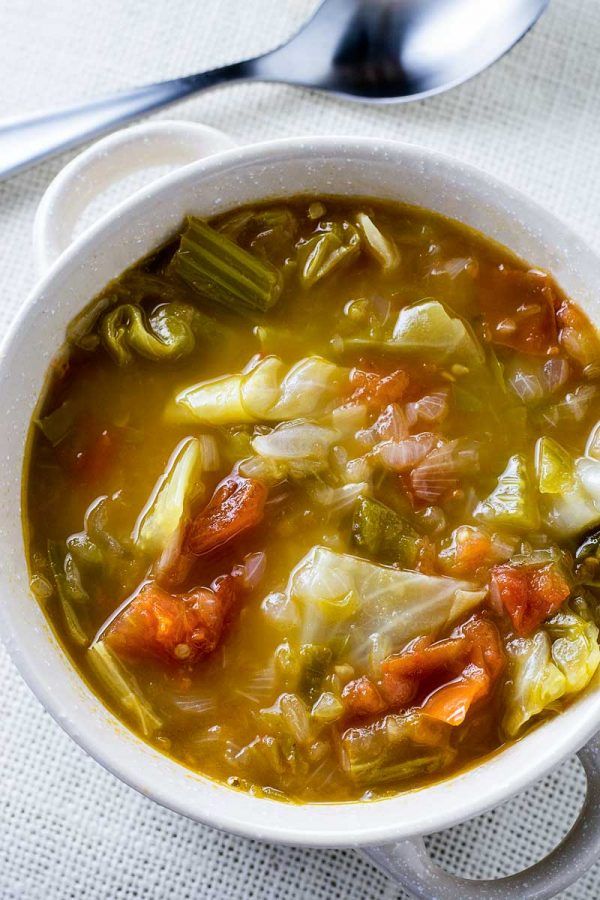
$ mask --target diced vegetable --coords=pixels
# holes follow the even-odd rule
[[[192,663],[212,652],[218,644],[234,610],[239,591],[233,578],[228,575],[216,579],[210,587],[198,587],[181,595],[171,594],[152,582],[145,583],[139,592],[102,632],[102,641],[123,658],[132,660],[152,658],[171,663]]]
[[[555,288],[549,275],[541,271],[532,269],[528,271],[513,269],[503,265],[493,271],[489,289],[480,292],[479,299],[490,338],[495,343],[509,347],[524,353],[544,356],[557,347],[556,300]]]
[[[233,475],[225,479],[219,484],[207,506],[190,522],[185,540],[185,547],[192,553],[199,556],[209,553],[222,546],[244,532],[260,523],[264,514],[264,507],[267,496],[267,488],[260,482],[254,479]]]
[[[225,329],[214,320],[189,304],[172,302],[159,306],[148,318],[141,308],[132,304],[123,304],[104,314],[99,327],[100,335],[107,350],[120,366],[132,362],[134,352],[148,359],[158,361],[179,359],[194,351],[197,337],[213,343],[224,337]]]
[[[560,330],[559,339],[561,346],[583,367],[600,364],[600,340],[596,328],[590,328],[589,323],[584,314],[578,307],[571,303],[563,302],[557,312],[556,316]]]
[[[368,408],[381,409],[399,400],[405,392],[409,382],[407,374],[402,370],[397,370],[386,375],[371,371],[365,371],[361,369],[353,369],[350,375],[350,381],[353,391],[348,401],[349,404],[364,404]]]
[[[83,591],[78,578],[75,584],[75,591],[73,585],[73,580],[69,581],[65,567],[65,561],[60,544],[53,541],[48,541],[48,554],[52,573],[56,587],[57,594],[68,632],[73,640],[82,647],[89,641],[73,604],[79,601],[87,599],[87,595]]]
[[[387,709],[387,704],[378,689],[369,678],[363,676],[355,680],[350,681],[344,688],[342,694],[342,700],[346,711],[351,718],[372,717],[380,714]]]
[[[448,546],[441,550],[438,557],[445,571],[460,576],[473,576],[482,567],[491,561],[494,555],[491,536],[480,529],[472,526],[462,525],[453,531]]]
[[[421,690],[420,683],[424,679],[428,694],[420,706],[425,714],[453,726],[461,725],[472,705],[490,694],[505,665],[503,646],[498,631],[491,621],[479,616],[474,616],[453,632],[450,638],[429,644],[427,638],[423,638],[398,656],[393,656],[384,661],[382,668],[386,680],[384,684],[388,692],[399,683],[404,691],[409,688],[406,698],[402,705],[407,705],[414,695]]]
[[[339,439],[339,434],[336,430],[307,421],[299,420],[281,423],[269,433],[255,436],[252,440],[252,448],[263,460],[272,462],[276,466],[280,477],[303,477],[314,474],[326,467],[330,448]]]
[[[323,681],[327,673],[333,657],[331,649],[317,644],[305,644],[300,649],[299,657],[300,665],[300,674],[298,684],[298,692],[303,699],[312,704],[320,694]]]
[[[75,405],[72,400],[67,400],[50,413],[40,418],[36,419],[36,423],[49,442],[54,446],[56,446],[61,443],[74,426],[77,411]]]
[[[282,693],[271,707],[262,709],[259,714],[262,721],[277,732],[287,734],[301,745],[305,745],[309,743],[312,737],[312,732],[309,711],[303,700],[296,693]]]
[[[371,498],[365,497],[357,500],[352,525],[352,534],[354,542],[360,549],[373,559],[387,563],[397,563],[406,568],[414,567],[418,555],[419,535],[409,523],[388,506]]]
[[[151,706],[144,698],[135,678],[125,670],[103,641],[97,641],[88,649],[88,660],[98,676],[110,690],[112,695],[119,703],[136,721],[145,736],[149,736],[161,727],[162,722],[153,710]]]
[[[526,636],[532,633],[541,623],[555,612],[570,595],[571,589],[569,582],[557,564],[551,563],[544,565],[515,565],[510,563],[494,567],[491,572],[492,595],[500,600],[510,617],[515,630],[519,635]]]
[[[205,222],[195,217],[189,217],[178,248],[169,266],[170,272],[177,275],[204,297],[239,313],[264,312],[273,307],[279,298],[282,287],[282,278],[277,269],[240,247],[224,234],[218,232]]]
[[[331,692],[326,691],[319,696],[313,705],[311,712],[311,717],[321,723],[329,724],[338,720],[344,715],[344,706],[340,699]]]
[[[306,240],[302,240],[298,246],[298,261],[300,281],[303,287],[310,288],[317,282],[329,275],[343,263],[347,263],[358,255],[361,245],[360,235],[354,225],[344,221],[320,223],[318,233]]]
[[[366,785],[382,785],[410,778],[417,778],[438,771],[451,762],[455,754],[450,744],[451,728],[444,723],[433,720],[417,712],[403,715],[388,715],[372,725],[347,729],[341,737],[341,764],[344,771],[356,782]]]
[[[576,600],[562,610],[543,628],[535,632],[531,638],[518,638],[508,644],[509,670],[505,701],[507,706],[502,726],[509,737],[515,737],[527,722],[568,694],[579,691],[589,683],[600,663],[600,651],[598,645],[598,629],[592,620],[584,600]]]
[[[474,512],[475,519],[495,527],[526,531],[538,529],[540,521],[535,489],[531,483],[525,458],[520,454],[511,456],[503,473],[499,476],[497,485],[488,498],[479,503]]]
[[[461,363],[470,369],[476,369],[482,366],[485,359],[482,349],[468,325],[460,318],[452,315],[438,300],[424,300],[402,309],[399,314],[389,346],[402,354],[419,356],[441,364],[450,363]]]
[[[132,535],[133,542],[143,553],[156,554],[162,551],[184,523],[192,500],[204,489],[200,480],[202,469],[202,446],[199,439],[190,437],[180,442],[171,456],[164,472],[158,480],[145,506],[135,524]]]
[[[477,590],[468,582],[396,569],[316,546],[305,556],[291,574],[285,593],[296,608],[299,622],[298,637],[304,643],[316,643],[328,646],[341,634],[349,641],[344,650],[345,658],[353,665],[366,667],[374,633],[389,638],[391,651],[398,650],[420,634],[437,632],[478,606],[485,596],[486,590]]]
[[[362,236],[365,248],[375,260],[381,266],[383,270],[388,272],[396,269],[400,262],[400,258],[398,250],[393,240],[382,233],[370,216],[363,212],[359,212],[356,216],[356,222]]]
[[[244,373],[230,375],[193,385],[178,394],[171,415],[178,420],[203,422],[213,425],[223,425],[267,421],[277,421],[310,416],[324,412],[328,403],[341,393],[347,381],[347,370],[316,356],[304,358],[287,370],[284,364],[277,356],[268,356],[260,360]]]
[[[539,438],[536,448],[536,464],[544,523],[559,536],[570,537],[592,527],[600,522],[600,461],[587,457],[580,457],[576,460],[554,440],[547,437]]]

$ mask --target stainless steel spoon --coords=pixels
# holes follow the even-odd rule
[[[384,103],[422,99],[464,82],[497,60],[525,34],[545,9],[550,0],[324,0],[310,20],[285,44],[261,56],[202,73],[137,88],[93,102],[17,120],[0,122],[0,179],[4,179],[50,157],[110,131],[141,116],[212,87],[234,81],[278,82],[320,90],[355,100]]]

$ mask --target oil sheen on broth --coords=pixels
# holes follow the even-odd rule
[[[207,223],[191,218],[172,242],[113,281],[70,326],[63,351],[53,366],[32,427],[25,473],[25,528],[32,588],[71,661],[108,707],[148,742],[197,772],[254,793],[303,802],[369,799],[423,785],[469,766],[557,711],[589,683],[598,665],[597,587],[600,583],[600,442],[598,438],[600,349],[596,333],[576,306],[566,301],[554,281],[479,234],[429,212],[362,199],[304,197],[236,211]]]

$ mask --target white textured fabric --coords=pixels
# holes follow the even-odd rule
[[[369,865],[350,852],[304,851],[252,843],[199,826],[160,808],[123,785],[87,758],[40,708],[0,648],[0,900],[105,900],[212,899],[370,900],[397,897],[399,893]],[[507,58],[469,84],[428,102],[388,108],[360,106],[278,86],[239,85],[192,100],[169,114],[202,121],[228,131],[241,141],[299,134],[357,134],[396,138],[431,146],[478,164],[526,191],[575,226],[593,244],[600,245],[600,2],[596,0],[554,0],[541,23]],[[210,67],[259,52],[284,39],[316,5],[312,0],[46,0],[6,0],[0,6],[0,115],[16,115],[137,83]],[[580,804],[584,777],[573,759],[535,788],[499,810],[430,840],[432,852],[447,868],[476,877],[512,872],[540,857],[565,833]],[[32,221],[38,198],[65,159],[53,162],[0,186],[0,230],[1,252],[0,328],[4,329],[35,280],[29,244]],[[597,900],[600,895],[600,867],[596,867],[563,897]]]

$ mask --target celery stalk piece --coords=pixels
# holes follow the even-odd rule
[[[355,544],[369,556],[385,563],[398,563],[405,568],[412,568],[416,562],[419,536],[407,521],[386,505],[369,497],[364,497],[357,500],[352,525],[352,533]]]
[[[218,232],[205,222],[195,217],[189,217],[178,248],[169,266],[170,271],[181,277],[186,283],[205,297],[239,313],[264,312],[273,307],[279,298],[282,288],[282,275],[271,265],[260,260],[228,238],[225,234]]]
[[[357,256],[361,248],[361,239],[357,228],[349,222],[329,222],[320,224],[319,232],[306,240],[302,240],[297,246],[298,250],[299,277],[303,288],[309,288],[336,269],[340,264],[348,262]]]

